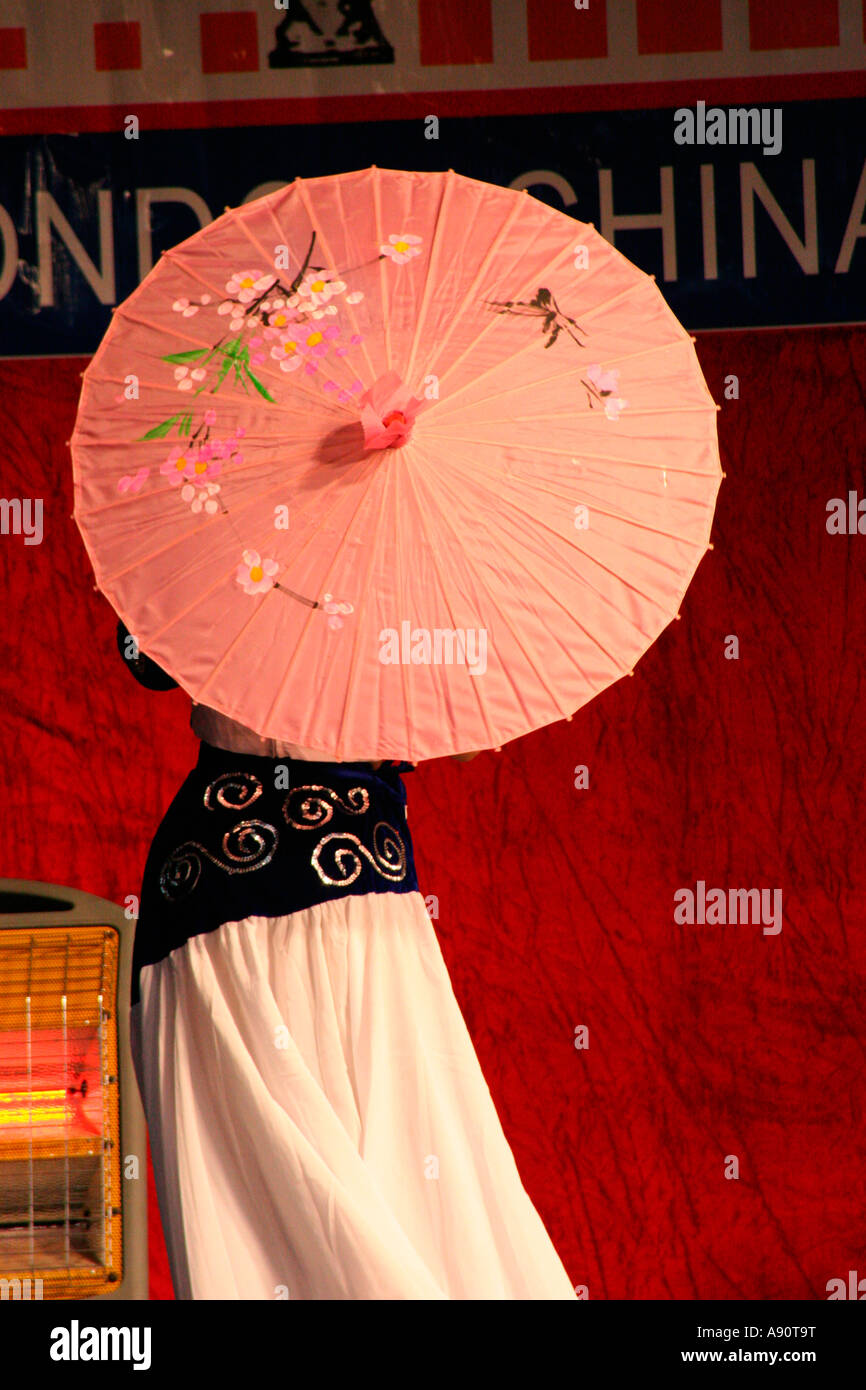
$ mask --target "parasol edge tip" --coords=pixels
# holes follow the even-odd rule
[[[713,550],[714,548],[714,543],[710,542],[708,544],[708,550]]]

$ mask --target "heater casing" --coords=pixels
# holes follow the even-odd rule
[[[111,990],[102,1005],[109,1021],[104,1028],[100,1017],[99,1056],[104,1054],[103,1036],[110,1036],[112,1065],[109,1085],[101,1088],[103,1114],[107,1103],[102,1091],[109,1092],[118,1139],[119,1153],[114,1158],[119,1238],[113,1245],[112,1284],[91,1294],[76,1294],[71,1276],[63,1289],[63,1266],[55,1266],[41,1285],[55,1291],[41,1294],[43,1298],[102,1300],[148,1299],[147,1190],[147,1149],[145,1120],[130,1051],[129,1008],[133,940],[136,923],[116,904],[76,889],[40,882],[0,878],[0,979],[21,976],[22,940],[32,943],[31,957],[45,951],[41,943],[57,942],[62,931],[66,950],[73,960],[79,941],[83,948],[87,932],[92,946],[95,931],[104,930],[113,953],[116,938],[116,972],[112,969]],[[6,1297],[37,1297],[36,1269],[10,1267],[8,1254],[0,1273]],[[6,1150],[16,1155],[7,1164],[6,1195],[24,1180],[20,1147],[33,1132],[33,1121],[21,1125],[22,1138],[15,1147],[6,1142]],[[33,1142],[31,1138],[29,1172],[31,1189],[54,1160],[33,1164]],[[0,1075],[12,1070],[7,1034],[6,1057],[0,1056]],[[4,1143],[0,1138],[0,1194],[4,1187]],[[28,1027],[28,1045],[32,1056],[39,1031]],[[68,1203],[70,1163],[66,1157],[66,1191]],[[0,1050],[5,1046],[0,1023]],[[109,1147],[100,1136],[99,1149]],[[97,1273],[90,1281],[99,1285]],[[28,1097],[32,1116],[33,1096]],[[127,1175],[137,1167],[137,1176]]]

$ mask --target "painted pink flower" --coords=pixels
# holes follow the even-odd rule
[[[610,370],[606,371],[598,364],[594,364],[587,368],[587,376],[589,380],[596,388],[600,394],[606,395],[618,390],[619,370]]]
[[[615,420],[619,418],[620,412],[628,406],[628,401],[619,397],[609,396],[605,402],[605,414],[608,419]]]
[[[305,360],[305,371],[310,374],[316,373],[321,362],[334,345],[334,340],[339,339],[340,331],[338,325],[332,324],[323,329],[316,329],[303,335],[298,342],[298,350]]]
[[[192,483],[186,483],[181,490],[181,497],[183,501],[189,504],[192,512],[197,514],[203,511],[207,514],[215,514],[219,508],[217,497],[220,491],[220,485],[210,482],[198,487]]]
[[[243,304],[248,303],[259,295],[277,280],[277,276],[270,271],[263,274],[256,270],[247,270],[240,272],[235,272],[228,280],[225,287],[227,295]],[[221,303],[218,312],[222,313],[229,312]]]
[[[288,333],[279,338],[277,342],[271,349],[270,356],[278,362],[281,369],[286,372],[294,371],[301,366],[304,357],[300,351],[298,338]]]
[[[326,593],[323,597],[323,608],[325,613],[329,614],[328,623],[329,629],[336,630],[343,626],[343,619],[341,615],[346,615],[354,611],[353,605],[347,602],[335,600],[332,594]]]
[[[218,460],[230,460],[235,464],[243,464],[243,455],[236,451],[236,441],[232,435],[225,439],[211,439],[213,460],[204,474],[205,480],[214,477],[220,473],[222,465]]]
[[[408,233],[389,235],[388,243],[380,245],[380,253],[388,257],[397,264],[404,264],[409,261],[412,257],[420,255],[420,247],[422,243],[422,238]]]
[[[185,366],[179,366],[175,368],[174,375],[179,390],[187,390],[192,389],[193,383],[204,380],[207,374],[205,368],[195,368],[191,369]]]
[[[175,445],[160,468],[161,474],[167,476],[171,485],[176,486],[182,483],[191,483],[197,486],[202,486],[221,472],[221,463],[211,457],[202,457],[201,451],[181,445]]]
[[[298,293],[300,297],[300,308],[304,311],[320,307],[328,302],[331,298],[344,292],[347,287],[346,283],[338,278],[323,272],[310,274],[304,278],[298,288]]]
[[[269,308],[265,316],[266,322],[263,332],[263,337],[269,339],[282,334],[285,330],[290,329],[290,325],[298,321],[298,315],[294,309],[282,307]],[[263,303],[262,309],[266,308]]]
[[[338,401],[345,403],[360,393],[363,389],[363,382],[359,379],[355,379],[348,388],[339,391],[337,397]]]
[[[194,460],[193,452],[183,445],[179,444],[173,447],[168,456],[161,466],[160,473],[168,478],[171,485],[176,486],[187,480],[192,471]]]
[[[244,550],[242,563],[237,566],[235,576],[236,580],[248,595],[266,592],[273,587],[274,577],[279,569],[278,563],[270,558],[262,558],[256,550]]]
[[[117,489],[120,493],[140,491],[149,475],[150,471],[148,467],[141,467],[136,474],[123,476],[118,482]]]
[[[339,338],[340,331],[338,325],[330,325],[322,329],[316,329],[301,336],[299,343],[299,351],[307,357],[324,357],[332,345],[334,339]]]

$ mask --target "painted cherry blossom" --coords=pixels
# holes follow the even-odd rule
[[[618,369],[610,370],[605,370],[598,364],[593,364],[587,368],[587,376],[589,380],[601,394],[612,393],[618,389],[619,373]]]
[[[237,581],[248,595],[266,592],[273,587],[274,577],[279,569],[278,563],[270,558],[263,559],[257,550],[244,550],[243,555],[243,562],[237,566],[235,577]]]
[[[340,388],[339,383],[332,379],[328,379],[322,383],[322,389],[327,392],[336,392],[338,401],[345,403],[351,399],[363,390],[364,384],[358,377],[346,388]]]
[[[619,379],[619,373],[617,369],[605,370],[598,364],[593,364],[587,368],[586,375],[591,388],[604,403],[606,418],[613,420],[618,419],[622,410],[628,406],[628,401],[614,394],[618,389]]]
[[[263,333],[266,338],[272,338],[288,328],[293,323],[298,320],[298,315],[295,310],[281,304],[268,305]],[[264,302],[261,307],[264,314],[266,307]]]
[[[353,334],[349,341],[349,345],[341,345],[334,348],[334,355],[340,357],[344,356],[350,351],[350,347],[358,344],[363,341],[363,335],[359,334]]]
[[[215,514],[219,508],[219,504],[216,498],[220,491],[220,484],[209,482],[200,487],[189,482],[183,486],[180,494],[183,501],[188,503],[193,513],[199,514],[203,511],[208,514]]]
[[[404,264],[414,257],[420,255],[420,247],[422,243],[422,238],[411,234],[389,234],[388,243],[380,245],[379,252],[399,264]]]
[[[215,476],[220,472],[221,466],[218,460],[231,458],[232,463],[243,464],[243,455],[239,452],[235,452],[235,438],[230,435],[226,440],[214,438],[203,445],[200,452],[202,457],[209,459],[213,457],[214,461],[205,477]]]
[[[628,406],[628,401],[619,397],[609,396],[605,402],[605,414],[608,419],[615,420],[619,418],[620,412]]]
[[[130,492],[136,492],[140,491],[149,475],[150,469],[147,467],[141,467],[135,475],[126,475],[120,478],[117,485],[117,491],[121,493]]]
[[[318,308],[326,303],[336,295],[344,293],[347,288],[346,283],[338,278],[324,273],[307,275],[301,282],[298,288],[301,309],[307,311]]]
[[[227,295],[244,305],[257,297],[279,278],[272,272],[260,273],[254,270],[248,270],[234,273],[227,282],[225,288]],[[233,305],[226,308],[221,304],[217,312],[224,313],[229,312]]]
[[[305,370],[309,373],[317,373],[320,362],[334,345],[334,340],[340,337],[339,325],[333,324],[321,329],[314,329],[301,335],[295,339],[285,340],[279,345],[292,361],[297,357],[304,362]],[[293,366],[287,364],[273,348],[270,354],[280,360],[280,366],[285,370],[294,370]]]
[[[199,308],[210,303],[211,296],[207,294],[202,295],[199,303],[194,304],[186,297],[182,297],[173,302],[172,307],[173,311],[182,313],[183,317],[189,317],[197,313]]]
[[[300,367],[304,359],[299,349],[298,339],[287,335],[279,339],[277,343],[271,348],[270,354],[273,359],[278,362],[281,369],[286,372],[291,372]]]
[[[330,325],[322,329],[316,329],[303,337],[300,343],[300,350],[306,355],[314,357],[322,357],[326,355],[335,339],[339,338],[340,332],[338,325]]]
[[[201,486],[218,475],[221,470],[221,465],[218,460],[210,457],[212,451],[206,443],[196,452],[181,445],[174,446],[160,468],[160,473],[168,478],[171,485],[176,486],[186,482]]]
[[[342,616],[354,611],[353,605],[347,602],[335,600],[332,594],[326,593],[323,597],[323,608],[325,613],[329,614],[328,625],[329,629],[336,630],[344,626]]]
[[[188,390],[192,389],[194,382],[204,380],[207,374],[205,368],[197,368],[191,369],[185,366],[179,366],[175,368],[174,375],[177,385],[177,389],[182,390]]]
[[[163,476],[167,476],[172,486],[178,486],[186,480],[192,467],[193,461],[190,450],[181,444],[174,446],[160,468],[160,472]]]

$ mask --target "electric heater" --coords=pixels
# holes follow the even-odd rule
[[[42,883],[0,879],[0,1298],[89,1299],[144,1299],[148,1297],[147,1264],[146,1130],[129,1048],[128,1021],[132,941],[135,925],[117,905],[79,891]]]

